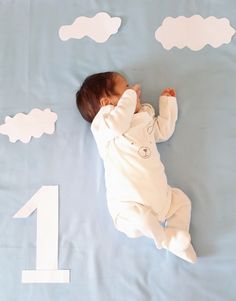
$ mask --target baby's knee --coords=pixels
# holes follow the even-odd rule
[[[182,203],[182,205],[183,205],[190,208],[191,210],[191,201],[187,194],[182,190],[178,188],[172,188],[172,192],[174,196],[175,199],[178,199],[178,203]]]
[[[129,223],[132,227],[137,229],[150,228],[151,225],[157,220],[157,216],[154,213],[151,208],[141,205],[135,205],[130,208],[119,214],[119,217]]]
[[[125,234],[129,237],[134,238],[142,236],[142,234],[137,227],[137,223],[135,221],[134,216],[131,215],[135,212],[125,211],[117,215],[114,223],[117,229]]]
[[[189,197],[184,193],[184,198],[186,207],[188,207],[191,211],[191,201]]]

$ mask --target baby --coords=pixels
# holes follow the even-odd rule
[[[146,236],[153,239],[155,244],[158,249],[164,248],[188,262],[194,263],[197,259],[196,254],[191,244],[189,230],[191,211],[191,202],[187,195],[181,190],[177,188],[173,188],[168,185],[164,167],[160,159],[156,144],[168,140],[173,134],[178,113],[175,89],[165,89],[161,94],[159,102],[159,115],[155,118],[155,111],[151,104],[140,102],[141,89],[139,85],[130,86],[125,77],[116,72],[105,72],[91,75],[85,79],[80,89],[76,94],[76,100],[77,106],[83,118],[91,123],[91,130],[96,142],[99,153],[103,161],[105,173],[106,196],[108,204],[108,208],[116,228],[130,237]]]

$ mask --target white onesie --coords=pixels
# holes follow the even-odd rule
[[[127,89],[118,101],[117,106],[109,105],[101,107],[94,119],[91,125],[91,130],[96,141],[99,153],[104,163],[105,175],[106,193],[108,204],[108,208],[115,224],[118,214],[135,203],[139,206],[145,206],[151,208],[158,216],[160,221],[164,221],[167,213],[170,207],[171,199],[171,187],[168,185],[164,167],[160,159],[160,156],[156,146],[156,142],[161,142],[170,138],[174,131],[178,113],[177,102],[175,97],[169,96],[161,96],[159,102],[159,116],[155,118],[155,109],[149,104],[144,102],[140,111],[134,114],[137,101],[137,96],[135,91],[131,89]]]
[[[198,259],[192,245],[189,230],[191,211],[191,202],[187,195],[180,189],[168,185],[164,167],[155,143],[168,140],[173,134],[178,114],[178,110],[176,98],[171,96],[161,96],[159,100],[159,115],[155,118],[155,109],[149,104],[144,102],[140,111],[135,113],[137,98],[136,92],[131,89],[127,89],[120,98],[116,106],[108,105],[100,108],[91,125],[91,130],[94,136],[100,155],[104,162],[105,174],[106,193],[108,204],[108,208],[117,229],[130,237],[138,237],[144,235],[153,239],[157,248],[165,248],[186,261],[193,263]],[[160,223],[166,221],[163,229]]]

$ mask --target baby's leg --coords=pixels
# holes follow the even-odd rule
[[[166,229],[165,232],[168,239],[163,243],[163,247],[169,250],[176,255],[190,262],[196,262],[196,255],[194,250],[191,244],[191,238],[189,232],[190,221],[191,215],[191,202],[187,195],[181,190],[177,188],[172,188],[172,202],[171,207],[167,215]]]
[[[119,213],[115,220],[115,224],[118,230],[122,232],[126,233],[127,236],[132,237],[137,237],[143,235],[153,239],[157,248],[159,249],[162,248],[162,243],[164,240],[164,229],[159,223],[157,215],[149,208],[139,204],[135,204],[127,209]]]
[[[167,214],[167,227],[178,229],[189,232],[190,221],[191,217],[191,202],[187,195],[181,190],[177,188],[172,188],[172,198],[171,207],[168,213]]]

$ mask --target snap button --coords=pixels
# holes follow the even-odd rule
[[[147,133],[150,134],[151,134],[153,130],[153,126],[149,126],[147,129]]]

